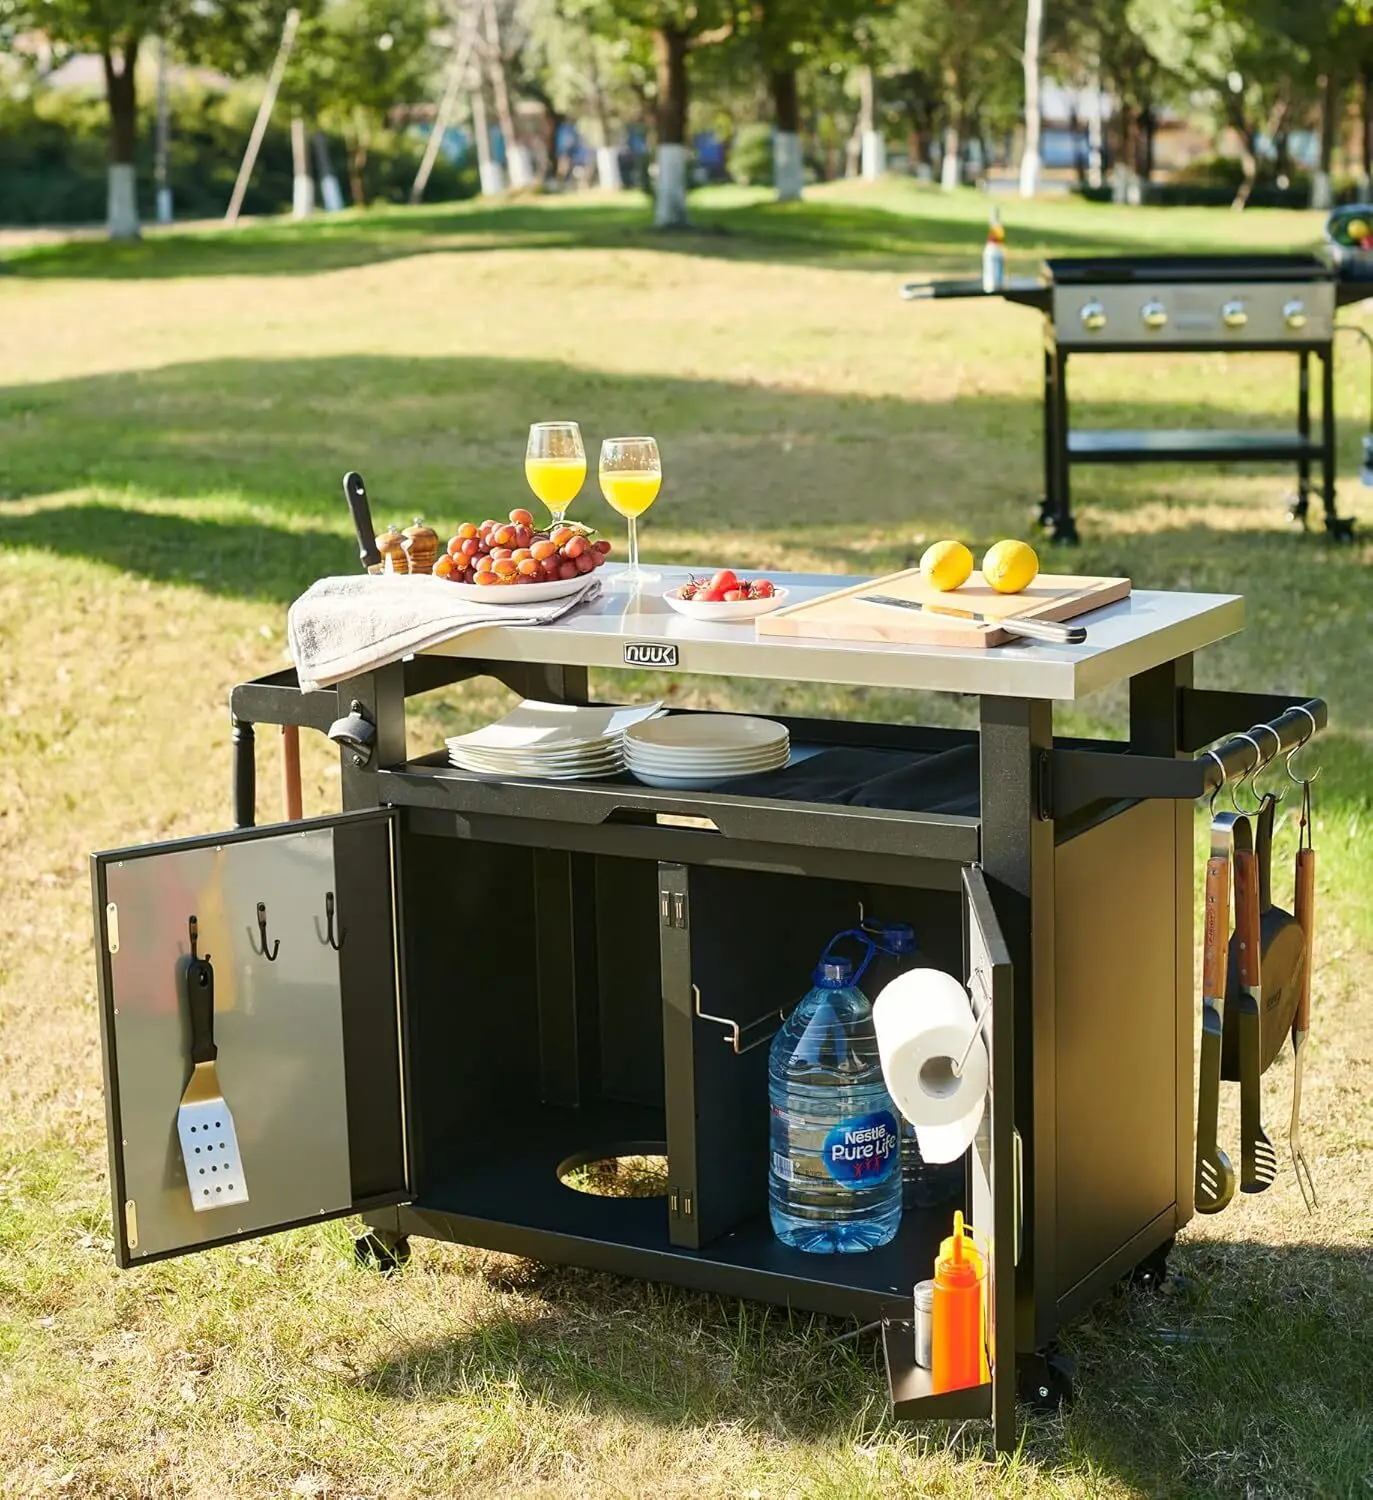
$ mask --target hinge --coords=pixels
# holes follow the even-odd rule
[[[106,908],[106,927],[107,947],[109,954],[117,954],[119,950],[119,928],[117,903],[109,902]]]
[[[660,892],[660,911],[661,925],[666,928],[676,928],[683,929],[687,928],[686,901],[685,892],[676,892],[663,888]]]
[[[135,1200],[127,1200],[124,1206],[125,1232],[126,1241],[130,1249],[136,1249],[138,1242],[137,1209]]]

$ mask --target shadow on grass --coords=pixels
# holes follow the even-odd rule
[[[692,208],[693,229],[663,233],[653,228],[648,200],[637,194],[556,197],[494,205],[479,202],[415,208],[389,208],[324,217],[298,224],[287,220],[248,225],[238,229],[158,234],[128,246],[90,240],[38,246],[7,256],[6,269],[21,278],[127,279],[225,275],[304,275],[428,253],[499,249],[629,248],[700,257],[805,264],[837,269],[954,271],[975,274],[987,227],[980,214],[953,212],[939,194],[912,188],[890,190],[900,209],[852,200],[846,193],[818,195],[798,204],[705,198]],[[1018,228],[1014,246],[1018,269],[1030,270],[1030,258],[1058,253],[1106,253],[1139,248],[1138,231],[1127,217],[1083,210],[1081,225],[1026,223]],[[1199,240],[1195,230],[1180,226],[1172,245],[1180,249],[1216,248],[1214,234]],[[1161,238],[1151,248],[1169,248]]]
[[[1048,1470],[1084,1460],[1152,1494],[1190,1497],[1361,1494],[1373,1462],[1373,1375],[1365,1339],[1373,1314],[1373,1250],[1198,1241],[1174,1252],[1175,1276],[1161,1294],[1123,1287],[1062,1335],[1078,1359],[1077,1401],[1060,1422],[1020,1411],[1026,1438],[1021,1460]],[[367,1390],[394,1400],[439,1402],[452,1392],[517,1387],[530,1399],[706,1429],[724,1420],[763,1432],[814,1438],[885,1429],[885,1388],[876,1338],[835,1344],[845,1323],[585,1273],[545,1268],[521,1279],[517,1289],[540,1299],[528,1315],[489,1322],[460,1338],[413,1345],[360,1377]]]

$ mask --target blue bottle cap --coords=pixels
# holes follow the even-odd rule
[[[838,989],[850,987],[853,982],[853,966],[850,960],[840,957],[827,957],[817,966],[813,974],[813,982],[816,987],[828,989]]]
[[[909,923],[883,923],[878,938],[878,946],[893,954],[905,954],[915,951],[916,941],[914,929]]]

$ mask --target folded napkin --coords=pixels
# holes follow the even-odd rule
[[[321,578],[290,606],[287,625],[289,647],[302,690],[312,691],[398,660],[467,632],[498,626],[535,626],[554,621],[600,594],[600,580],[590,576],[583,591],[541,604],[489,604],[462,597],[453,585],[438,578],[385,574]]]

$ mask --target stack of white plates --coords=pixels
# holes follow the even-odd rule
[[[524,700],[501,720],[446,741],[452,765],[478,774],[496,777],[535,777],[558,780],[602,777],[619,773],[625,765],[623,744],[625,731],[661,713],[661,703],[620,707],[586,707]]]
[[[728,779],[774,770],[786,765],[791,754],[787,727],[764,719],[735,715],[685,714],[658,718],[637,724],[627,730],[624,737],[625,764],[638,780],[650,786],[681,790],[702,789]]]

